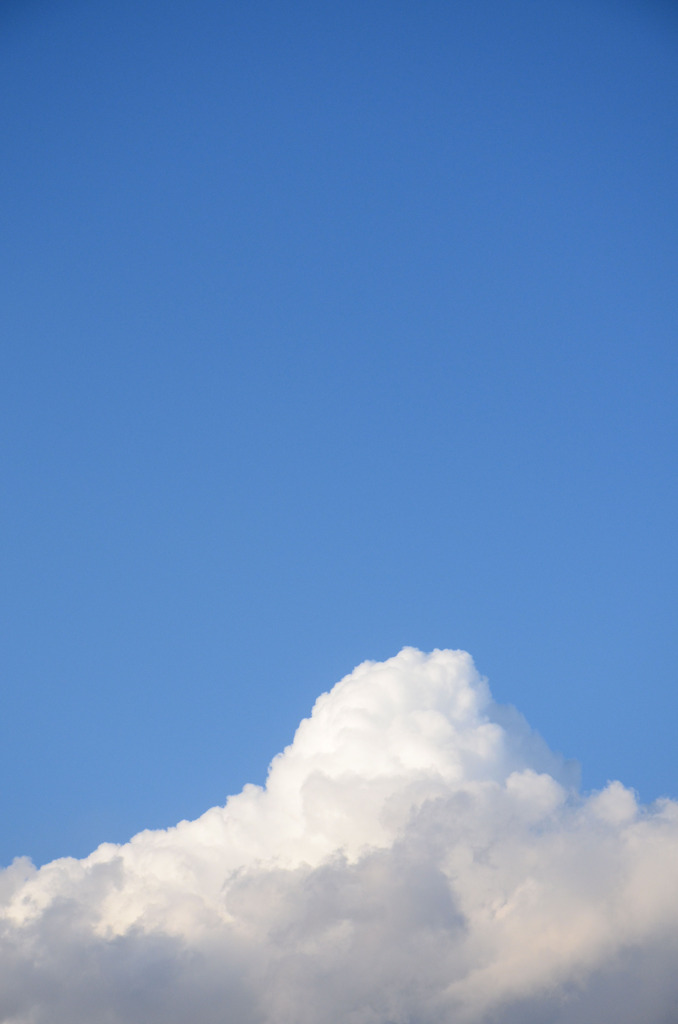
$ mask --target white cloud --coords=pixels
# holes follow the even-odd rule
[[[165,831],[140,833],[124,846],[105,844],[84,860],[61,859],[38,870],[22,859],[0,874],[0,1021],[4,1024],[328,1024],[576,1024],[604,1021],[669,1024],[678,1005],[678,804],[668,800],[650,808],[638,807],[633,793],[617,782],[588,798],[578,795],[571,772],[528,728],[517,712],[497,707],[466,653],[436,650],[430,657],[408,648],[384,664],[364,663],[317,701],[311,717],[301,723],[293,743],[273,760],[265,789],[252,786],[196,820]]]

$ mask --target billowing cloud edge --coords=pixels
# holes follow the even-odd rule
[[[60,859],[38,869],[21,857],[0,874],[0,1020],[4,1024],[177,1022],[259,1024],[419,1024],[612,1020],[668,1024],[678,1003],[674,965],[678,932],[678,803],[666,799],[644,808],[620,781],[590,795],[580,794],[572,766],[551,752],[516,711],[497,706],[468,654],[458,651],[421,652],[409,647],[384,663],[365,662],[319,699],[287,748],[273,759],[265,787],[247,786],[222,806],[167,830],[141,832],[125,845],[104,844],[84,860]]]

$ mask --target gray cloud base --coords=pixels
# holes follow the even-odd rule
[[[517,713],[496,707],[469,656],[462,652],[405,650],[385,663],[365,663],[320,698],[290,746],[273,760],[265,788],[249,786],[221,807],[167,831],[141,833],[122,847],[107,843],[84,860],[62,859],[37,870],[23,858],[0,874],[0,1020],[5,1024],[225,1024],[532,1024],[592,1024],[596,1022],[670,1024],[678,1004],[678,804],[670,800],[639,808],[632,791],[617,782],[587,797],[576,792],[570,768],[548,750]]]

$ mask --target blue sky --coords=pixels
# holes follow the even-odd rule
[[[676,792],[676,344],[678,21],[669,4],[601,2],[247,3],[94,2],[14,3],[0,17],[2,104],[2,471],[2,864],[25,852],[38,863],[198,814],[264,773],[318,695],[365,658],[387,658],[406,645],[468,649],[499,700],[515,704],[555,748],[581,761],[587,789],[619,777],[645,800]]]

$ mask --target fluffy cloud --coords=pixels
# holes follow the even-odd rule
[[[383,664],[366,662],[319,699],[288,748],[273,760],[265,788],[250,786],[193,822],[182,822],[171,830],[142,832],[124,846],[105,844],[84,860],[60,859],[38,870],[21,858],[0,875],[0,1021],[4,1024],[375,1024],[590,1024],[597,1022],[669,1024],[678,1005],[678,803],[638,807],[633,792],[617,782],[586,798],[578,793],[571,769],[548,750],[517,713],[497,706],[464,652],[406,650]]]

